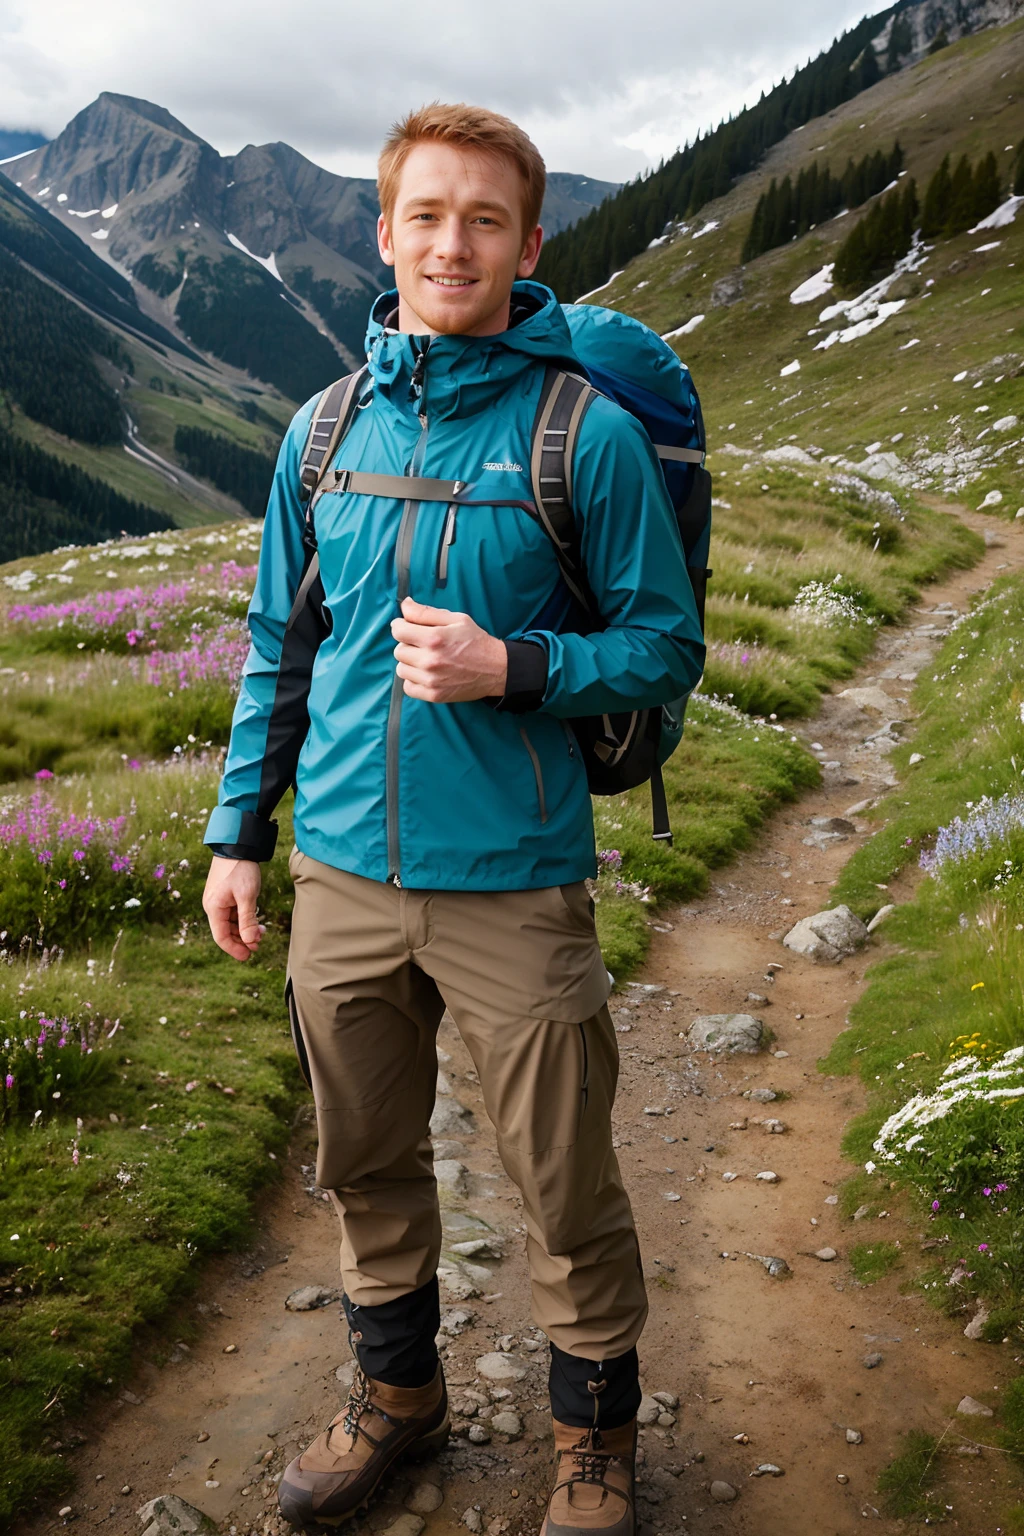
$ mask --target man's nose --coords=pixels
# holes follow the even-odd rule
[[[461,219],[454,217],[444,220],[439,227],[435,247],[438,256],[447,260],[465,260],[472,256],[472,247],[466,227]]]

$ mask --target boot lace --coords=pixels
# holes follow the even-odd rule
[[[361,1431],[360,1421],[363,1415],[371,1406],[371,1389],[369,1380],[360,1366],[356,1365],[346,1405],[343,1426],[345,1430],[354,1440]]]
[[[619,1459],[613,1453],[604,1450],[600,1431],[595,1428],[586,1431],[570,1452],[574,1469],[568,1481],[594,1484],[606,1488],[605,1476],[612,1461]]]

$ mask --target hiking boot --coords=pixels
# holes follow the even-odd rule
[[[295,1527],[337,1526],[366,1505],[387,1471],[404,1455],[416,1460],[444,1447],[449,1434],[448,1401],[440,1363],[433,1381],[422,1388],[398,1388],[370,1379],[357,1367],[347,1403],[326,1428],[286,1469],[277,1490],[281,1514]]]
[[[541,1536],[576,1536],[580,1533],[594,1533],[598,1536],[634,1536],[634,1492],[637,1428],[634,1420],[616,1429],[591,1428],[584,1431],[553,1420],[557,1461],[556,1484],[549,1499]]]

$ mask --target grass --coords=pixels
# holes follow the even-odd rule
[[[848,1255],[850,1266],[855,1279],[862,1285],[871,1285],[897,1268],[901,1262],[903,1255],[900,1246],[894,1242],[875,1241],[871,1243],[861,1243],[853,1246]]]
[[[71,1476],[57,1446],[92,1394],[110,1392],[132,1367],[132,1340],[140,1324],[157,1322],[172,1301],[195,1286],[204,1256],[245,1240],[254,1197],[275,1179],[302,1084],[281,1013],[285,936],[270,928],[258,960],[241,967],[225,957],[193,924],[184,939],[156,932],[125,935],[113,956],[109,943],[50,966],[20,963],[0,970],[0,1015],[11,1021],[23,1007],[121,1022],[105,1049],[115,1058],[117,1070],[76,1125],[58,1115],[0,1133],[0,1520],[9,1521],[42,1497],[56,1496],[68,1487]]]
[[[925,1515],[935,1510],[928,1497],[936,1478],[938,1469],[938,1443],[934,1436],[918,1431],[910,1431],[904,1438],[904,1449],[880,1474],[877,1487],[884,1500],[885,1512],[893,1518],[903,1518]]]

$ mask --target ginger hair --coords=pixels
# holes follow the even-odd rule
[[[388,223],[392,220],[402,168],[411,149],[421,142],[438,142],[510,159],[518,170],[523,184],[522,203],[524,237],[538,225],[546,187],[546,171],[543,158],[526,133],[508,118],[488,109],[463,103],[447,104],[436,101],[408,114],[392,126],[379,156],[377,183],[381,209]]]

